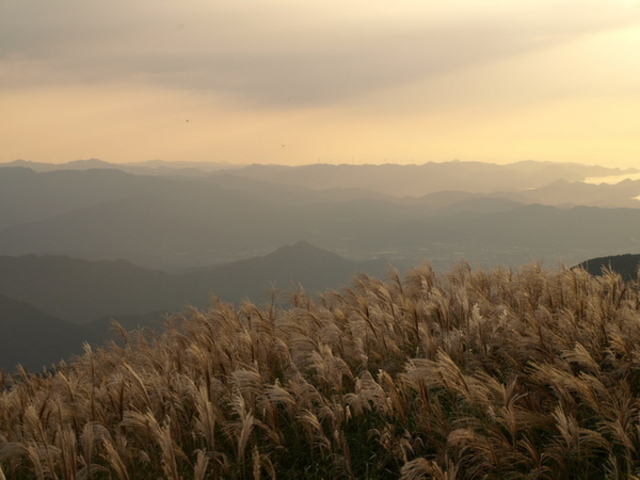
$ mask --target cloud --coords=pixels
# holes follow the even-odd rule
[[[215,2],[191,0],[178,3],[164,0],[93,2],[31,0],[6,2],[0,20],[0,71],[4,72],[5,86],[56,84],[135,83],[216,93],[252,108],[295,108],[337,104],[347,99],[406,84],[507,57],[516,56],[564,43],[594,32],[628,25],[638,19],[638,8],[630,4],[610,2],[605,10],[596,8],[605,4],[597,1],[516,3],[525,7],[514,7],[512,2],[456,1],[449,10],[407,0],[395,2],[395,9],[385,2],[305,2],[219,0]]]

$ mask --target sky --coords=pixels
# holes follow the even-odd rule
[[[93,157],[116,163],[150,160],[294,164],[322,163],[418,163],[454,160],[507,163],[530,159],[632,167],[640,167],[640,0],[295,0],[120,0],[100,1],[58,0],[0,0],[0,163],[19,159],[58,163]]]

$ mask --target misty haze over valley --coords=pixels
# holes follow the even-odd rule
[[[0,4],[0,480],[503,480],[640,480],[640,8],[638,0],[451,0],[446,2],[406,0],[225,0],[137,1],[9,0]]]
[[[630,472],[640,461],[632,447],[640,439],[637,406],[640,384],[637,371],[640,245],[640,183],[639,170],[531,161],[502,165],[460,161],[414,165],[239,165],[161,162],[112,164],[95,159],[56,165],[17,161],[0,166],[0,478],[48,478],[44,471],[61,473],[57,478],[167,478],[172,480],[218,478],[484,478],[489,471],[496,477],[600,478],[614,469]],[[635,414],[621,424],[630,407]]]
[[[355,261],[382,258],[406,266],[428,260],[438,268],[450,267],[462,257],[480,266],[518,265],[533,259],[549,264],[562,261],[570,265],[593,256],[627,252],[639,246],[633,223],[640,206],[640,180],[624,180],[614,184],[584,182],[588,178],[638,174],[637,170],[539,162],[498,165],[475,162],[432,163],[420,165],[310,165],[298,167],[262,165],[228,168],[213,165],[156,163],[120,165],[91,160],[56,166],[17,161],[4,165],[0,172],[2,203],[0,214],[0,253],[7,255],[40,254],[66,255],[89,260],[124,259],[142,267],[171,271],[209,266],[266,254],[302,240]]]
[[[611,184],[606,179],[637,175],[639,170],[532,161],[501,165],[460,161],[414,165],[238,165],[162,162],[115,164],[93,159],[57,165],[16,161],[0,166],[0,294],[5,305],[2,368],[11,369],[19,362],[36,369],[79,350],[83,340],[98,344],[108,337],[112,319],[128,327],[159,326],[169,313],[178,313],[191,306],[205,309],[213,297],[238,304],[247,298],[260,304],[274,297],[283,306],[298,287],[318,293],[348,285],[359,272],[385,279],[394,268],[401,273],[426,261],[442,273],[464,260],[477,268],[514,268],[535,261],[549,267],[572,266],[593,258],[640,252],[640,180],[625,179]],[[37,339],[31,333],[37,324],[40,331],[57,330],[60,341],[38,340],[47,347],[27,347]]]

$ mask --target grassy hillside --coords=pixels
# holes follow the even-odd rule
[[[91,351],[47,374],[4,377],[0,394],[0,465],[5,478],[118,478],[122,479],[191,478],[461,478],[556,478],[569,479],[632,478],[640,472],[639,370],[640,346],[640,284],[625,283],[614,273],[595,278],[583,270],[546,271],[533,264],[518,270],[473,271],[464,263],[445,276],[436,276],[429,265],[412,270],[403,280],[394,275],[388,282],[361,276],[349,287],[314,301],[300,291],[293,295],[293,307],[285,310],[245,303],[238,309],[222,303],[171,321],[163,333],[151,341],[136,333],[123,333],[127,344]]]
[[[275,294],[277,302],[286,303],[288,291],[301,285],[310,292],[320,292],[342,285],[357,273],[382,274],[389,269],[387,261],[353,262],[304,242],[299,242],[294,245],[283,247],[265,256],[180,274],[146,270],[122,260],[93,262],[61,256],[40,256],[30,255],[19,257],[0,256],[0,294],[13,300],[29,304],[29,308],[14,308],[0,301],[0,369],[11,371],[18,362],[31,370],[40,370],[42,366],[59,360],[79,351],[83,341],[98,342],[111,337],[112,318],[128,327],[161,325],[166,312],[181,312],[188,306],[207,307],[211,296],[238,304],[248,297],[261,303]],[[39,327],[34,328],[34,309],[39,310]]]

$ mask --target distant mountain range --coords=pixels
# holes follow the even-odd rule
[[[351,259],[387,258],[393,261],[414,264],[427,259],[439,268],[446,268],[463,256],[484,266],[500,263],[520,264],[533,258],[550,263],[561,259],[571,264],[585,258],[636,250],[640,241],[640,207],[634,196],[640,195],[640,181],[629,181],[614,185],[590,185],[557,181],[543,187],[518,191],[483,193],[445,189],[418,197],[396,197],[351,186],[322,190],[256,179],[227,172],[196,177],[165,177],[131,174],[112,169],[62,170],[40,173],[21,167],[0,167],[0,255],[63,255],[95,261],[125,259],[141,267],[171,271],[220,264],[261,255],[302,239]],[[589,202],[613,208],[574,206]],[[461,168],[462,163],[447,168]]]
[[[83,341],[98,343],[106,338],[111,319],[116,319],[128,327],[140,325],[159,325],[167,313],[184,311],[187,306],[207,308],[213,295],[220,300],[238,303],[248,298],[259,304],[268,300],[274,292],[277,304],[286,304],[289,293],[302,286],[309,292],[320,292],[348,284],[356,274],[361,273],[384,277],[391,267],[385,261],[353,262],[304,242],[299,242],[291,246],[283,247],[268,255],[182,274],[171,274],[143,269],[123,260],[94,262],[59,256],[44,256],[0,257],[0,368],[11,369],[18,361],[31,368],[37,368],[80,351]]]
[[[541,187],[560,179],[572,182],[584,180],[589,177],[602,176],[616,176],[625,173],[638,173],[635,169],[623,170],[569,163],[534,162],[530,161],[501,165],[479,162],[466,162],[455,161],[439,163],[432,162],[419,165],[334,165],[320,164],[299,166],[253,165],[233,171],[235,175],[248,177],[253,179],[307,187],[320,190],[330,188],[357,188],[374,191],[397,197],[412,196],[416,197],[443,190],[460,190],[472,193],[490,193],[498,191],[518,191]]]
[[[286,292],[301,284],[313,292],[346,284],[359,271],[383,277],[390,262],[402,269],[428,260],[437,270],[446,270],[463,258],[480,267],[515,266],[535,260],[552,265],[559,261],[571,266],[589,258],[640,250],[640,180],[596,185],[583,182],[589,177],[615,177],[639,172],[566,163],[524,162],[502,165],[473,162],[428,163],[421,165],[309,165],[300,167],[154,162],[117,165],[94,159],[55,165],[19,161],[0,165],[0,367],[12,368],[18,360],[34,368],[80,350],[82,341],[102,342],[112,317],[127,325],[157,325],[165,313],[182,311],[187,305],[206,307],[213,294],[226,301],[267,301],[271,290]],[[46,345],[46,336],[56,341]]]
[[[247,297],[259,302],[267,299],[272,286],[286,291],[294,288],[300,283],[313,292],[332,286],[339,286],[349,281],[351,277],[360,271],[383,277],[390,264],[384,260],[357,262],[347,260],[335,254],[315,247],[305,242],[299,242],[292,246],[283,247],[268,255],[217,266],[213,266],[186,273],[169,273],[141,268],[123,260],[94,262],[63,256],[43,256],[29,255],[17,257],[0,256],[0,293],[17,300],[25,301],[50,314],[77,323],[85,323],[102,317],[129,314],[141,314],[156,311],[179,311],[188,305],[203,307],[208,304],[210,295],[214,294],[225,301],[238,302]]]
[[[220,170],[231,170],[244,167],[244,165],[236,165],[228,163],[180,162],[170,162],[158,160],[154,160],[142,162],[114,164],[98,159],[77,160],[58,164],[20,160],[0,164],[0,167],[23,167],[31,169],[38,172],[49,172],[59,170],[73,170],[106,169],[120,170],[128,173],[137,174],[166,176],[200,176],[204,173],[208,173]]]
[[[268,255],[182,274],[171,274],[143,269],[124,261],[107,261],[93,262],[57,256],[0,257],[0,369],[11,372],[19,362],[28,370],[35,371],[81,352],[84,342],[98,346],[115,334],[111,332],[112,320],[117,321],[127,329],[142,327],[159,328],[169,315],[182,312],[188,307],[206,308],[214,298],[236,303],[248,300],[261,304],[275,299],[277,305],[286,306],[290,294],[301,287],[310,292],[322,292],[347,286],[359,272],[384,279],[392,267],[383,261],[353,262],[304,242],[299,242],[291,246],[283,247]],[[600,275],[604,268],[610,268],[630,280],[637,279],[640,255],[626,254],[592,259],[576,265],[595,275]]]
[[[115,164],[96,159],[89,159],[57,164],[34,162],[21,160],[0,164],[0,167],[25,167],[40,172],[49,172],[59,170],[117,169],[128,173],[148,175],[185,176],[189,177],[231,173],[238,176],[282,184],[301,186],[317,190],[338,189],[356,189],[367,190],[397,197],[420,196],[443,190],[460,190],[476,193],[488,193],[496,191],[513,191],[540,187],[558,180],[579,182],[591,177],[612,177],[628,174],[640,173],[638,169],[622,169],[572,163],[525,161],[502,165],[472,161],[430,162],[418,165],[385,164],[381,165],[342,165],[315,164],[299,166],[265,165],[236,165],[225,163],[183,162],[169,162],[158,160],[134,163]]]

